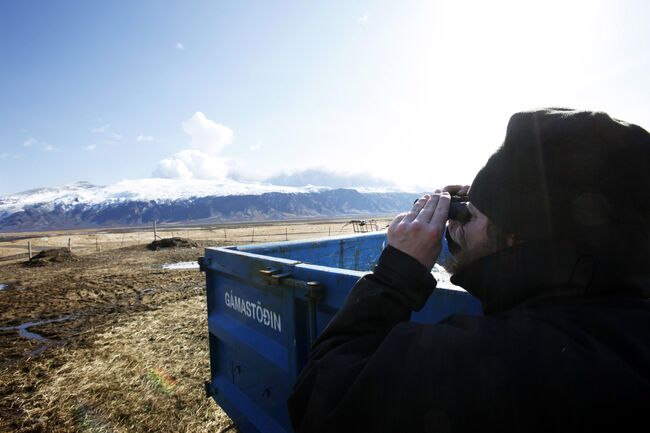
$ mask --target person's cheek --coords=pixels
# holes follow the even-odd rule
[[[463,236],[464,246],[469,249],[473,248],[475,239],[475,231],[476,227],[472,220],[463,226]]]
[[[459,225],[457,233],[458,243],[461,247],[461,248],[466,249],[468,246],[468,241],[467,237],[466,228],[464,225]]]

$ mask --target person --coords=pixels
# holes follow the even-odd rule
[[[452,185],[420,198],[409,212],[398,215],[388,227],[388,242],[373,272],[360,279],[350,292],[344,304],[312,346],[309,361],[301,373],[287,404],[295,432],[387,432],[630,431],[647,429],[647,411],[650,406],[650,144],[650,134],[638,126],[611,118],[606,113],[551,108],[514,114],[509,121],[503,144],[489,159],[469,187]],[[444,235],[454,258],[450,266],[453,281],[481,301],[484,315],[453,314],[435,325],[408,322],[412,311],[420,310],[437,284],[430,270],[439,256]],[[447,221],[450,195],[468,195],[471,218],[468,222]]]

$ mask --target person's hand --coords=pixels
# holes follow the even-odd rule
[[[415,202],[410,212],[399,214],[390,224],[388,230],[388,244],[418,260],[429,272],[435,263],[442,249],[442,237],[444,233],[450,205],[450,194],[446,191],[437,190],[433,195],[425,195]]]
[[[467,196],[469,191],[470,187],[469,185],[448,185],[443,188],[443,191],[449,192],[450,195],[463,196]]]

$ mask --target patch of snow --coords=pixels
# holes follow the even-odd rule
[[[424,190],[417,190],[413,188],[409,187],[397,187],[388,186],[384,187],[360,187],[348,188],[353,189],[361,193],[405,193],[422,194]]]
[[[259,195],[270,192],[295,193],[318,192],[332,188],[311,186],[299,187],[278,186],[259,182],[247,182],[230,180],[218,181],[195,179],[178,179],[146,178],[148,179],[125,180],[109,186],[98,186],[83,182],[58,187],[35,189],[11,195],[0,197],[0,216],[4,217],[22,210],[26,207],[35,205],[53,208],[57,206],[69,207],[79,205],[92,205],[136,201],[171,201],[212,196],[251,195]]]
[[[7,288],[9,286],[6,284],[0,284],[0,290],[3,290]]]
[[[191,269],[199,269],[199,265],[198,262],[194,261],[192,262],[184,262],[172,263],[164,264],[162,265],[162,269],[172,270]]]
[[[263,182],[239,181],[228,179],[222,181],[195,179],[144,178],[146,179],[123,180],[112,185],[104,186],[93,185],[87,182],[78,182],[58,187],[40,188],[0,197],[0,220],[31,206],[52,210],[59,207],[64,209],[79,206],[112,205],[110,204],[136,201],[144,201],[169,202],[196,198],[241,195],[260,195],[273,192],[284,193],[312,193],[330,190],[335,188],[321,186],[309,185],[299,187],[275,185]],[[354,189],[362,193],[379,193],[402,192],[406,190],[395,187],[359,187]]]
[[[434,277],[438,283],[438,287],[443,286],[447,287],[450,286],[457,287],[452,284],[450,280],[451,276],[442,266],[436,263],[432,269],[432,273]]]

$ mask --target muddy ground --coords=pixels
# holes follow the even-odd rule
[[[163,269],[162,264],[196,261],[206,245],[213,246],[231,244],[233,240],[195,239],[198,248],[180,248],[151,251],[142,243],[98,251],[94,247],[81,251],[71,259],[39,266],[26,266],[23,260],[0,262],[0,293],[0,432],[208,432],[236,431],[227,415],[210,399],[205,398],[203,383],[209,376],[209,366],[204,277],[197,269]],[[289,238],[305,238],[305,233],[315,229],[307,225],[285,230]],[[258,238],[264,230],[257,229]]]
[[[197,270],[162,270],[161,264],[198,260],[203,248],[150,251],[141,245],[78,257],[74,260],[35,267],[17,263],[0,266],[0,281],[8,285],[0,294],[0,431],[32,432],[109,431],[216,431],[228,427],[230,421],[217,405],[203,396],[203,382],[209,373],[203,275]],[[36,324],[25,329],[35,335],[27,338],[15,328],[28,322]]]

